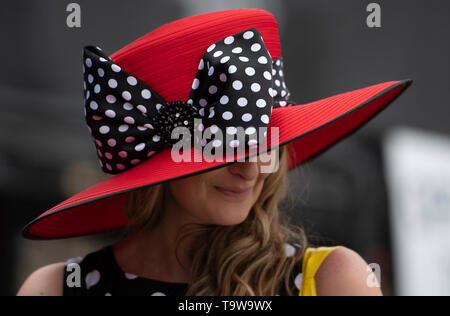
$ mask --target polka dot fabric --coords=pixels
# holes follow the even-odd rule
[[[65,281],[70,277],[72,269],[65,269],[64,276],[63,295],[66,296],[184,296],[188,288],[188,283],[175,283],[156,280],[140,277],[123,271],[116,261],[113,251],[112,244],[89,254],[83,258],[74,258],[67,260],[66,266],[72,263],[76,263],[80,266],[81,276],[81,287],[69,287]],[[302,267],[303,261],[299,261],[294,267],[290,274],[290,286],[294,294],[300,291],[302,280]],[[300,249],[299,245],[295,243],[285,243],[285,248],[286,256],[294,256]],[[281,283],[280,290],[276,295],[281,296],[288,295]]]
[[[247,150],[259,146],[266,135],[266,131],[273,107],[281,107],[296,104],[289,100],[290,94],[284,79],[282,58],[272,59],[258,30],[252,28],[223,39],[209,46],[200,60],[188,100],[184,101],[166,102],[156,91],[112,61],[99,47],[85,46],[83,60],[85,111],[87,126],[92,135],[102,171],[113,174],[120,173],[148,159],[159,152],[179,141],[171,139],[171,133],[174,127],[186,127],[190,132],[191,137],[189,145],[210,146],[213,152],[233,152],[236,147]],[[197,135],[207,132],[202,139],[195,137],[194,130],[198,131]],[[221,135],[217,135],[220,129]]]
[[[102,170],[108,173],[118,173],[138,164],[162,149],[164,144],[159,141],[159,137],[149,118],[158,114],[158,108],[163,106],[165,102],[156,92],[152,91],[142,82],[124,70],[116,64],[98,47],[87,46],[84,50],[85,105],[85,112],[88,128],[93,138]]]

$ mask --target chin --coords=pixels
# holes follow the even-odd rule
[[[215,219],[216,225],[225,226],[231,226],[238,225],[245,221],[248,216],[249,212],[244,210],[240,211],[240,213],[236,213],[236,211],[224,210],[220,211],[223,216],[219,217],[216,216]],[[217,215],[217,209],[215,212],[216,212]]]

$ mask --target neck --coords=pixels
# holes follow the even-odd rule
[[[188,283],[190,279],[190,260],[188,256],[189,249],[191,249],[193,242],[191,235],[179,242],[178,249],[178,260],[176,256],[176,239],[182,226],[188,223],[192,223],[193,219],[188,217],[182,209],[176,207],[170,203],[167,203],[162,220],[154,229],[146,231],[135,231],[128,236],[122,241],[115,245],[114,250],[116,258],[118,263],[125,272],[137,275],[146,278],[169,282],[182,283]]]

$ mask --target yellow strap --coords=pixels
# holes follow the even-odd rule
[[[334,247],[329,247],[307,248],[307,249],[303,258],[302,273],[303,278],[301,286],[299,293],[299,296],[317,296],[315,280],[314,278],[321,264],[328,255],[334,250],[344,246],[336,246]]]

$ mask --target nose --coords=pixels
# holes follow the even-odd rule
[[[245,180],[253,180],[258,177],[259,173],[259,167],[258,162],[254,162],[247,161],[243,162],[237,162],[233,164],[231,164],[228,168],[229,172],[244,179]]]

